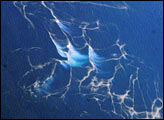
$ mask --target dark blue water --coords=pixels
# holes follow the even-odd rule
[[[1,82],[1,118],[38,118],[42,119],[47,118],[93,118],[111,118],[115,119],[136,118],[163,118],[163,2],[2,2],[1,7]]]

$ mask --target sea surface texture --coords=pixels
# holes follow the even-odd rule
[[[1,79],[1,118],[11,118],[15,119],[22,118],[36,118],[40,119],[57,118],[61,119],[65,118],[94,119],[98,118],[123,119],[158,118],[163,119],[163,2],[146,2],[96,1],[35,1],[31,2],[25,1],[15,1],[7,2],[3,1],[1,4]]]

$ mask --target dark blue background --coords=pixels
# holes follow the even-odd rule
[[[32,46],[37,46],[38,44],[43,48],[45,53],[41,57],[44,62],[49,58],[53,56],[61,57],[57,53],[54,46],[49,38],[48,34],[44,30],[42,26],[38,26],[37,30],[40,30],[42,34],[37,35],[34,30],[27,29],[27,22],[19,12],[13,5],[12,2],[1,2],[1,76],[1,109],[2,113],[1,114],[2,118],[77,118],[78,109],[72,109],[55,98],[48,99],[47,101],[40,101],[36,103],[29,102],[25,101],[31,98],[21,97],[24,93],[21,89],[17,87],[17,80],[20,77],[19,72],[22,73],[21,71],[26,71],[21,69],[17,71],[18,75],[14,74],[16,69],[15,68],[17,63],[20,59],[20,55],[14,58],[10,51],[16,49],[20,47],[24,48],[28,48]],[[143,59],[146,65],[151,67],[159,73],[160,83],[160,89],[163,93],[163,2],[127,2],[130,7],[128,13],[130,17],[126,18],[122,18],[123,20],[118,21],[120,28],[120,37],[127,45],[127,50],[131,53]],[[91,108],[88,108],[95,113],[96,113],[95,117],[102,118],[102,117]],[[103,118],[107,118],[105,114]],[[55,107],[57,103],[58,107]],[[73,106],[77,108],[79,106]],[[77,104],[79,104],[77,99]],[[80,112],[80,105],[79,110]],[[105,14],[104,17],[105,20]]]

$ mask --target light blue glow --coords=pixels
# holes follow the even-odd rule
[[[53,83],[54,79],[54,77],[51,77],[49,78],[45,81],[43,82],[42,87],[43,88],[46,90],[50,88],[48,87]]]
[[[59,54],[60,55],[65,58],[67,57],[67,53],[61,50],[62,49],[57,49],[57,50]]]
[[[66,69],[70,68],[69,67],[67,63],[62,61],[60,61],[60,64]]]
[[[89,54],[88,52],[90,60],[92,61],[95,66],[99,66],[101,61],[105,60],[103,59],[105,58],[101,57],[95,52],[91,46],[89,46]]]
[[[69,34],[71,32],[69,28],[64,25],[64,24],[59,21],[56,23],[59,25],[60,29],[61,29],[68,33]]]
[[[84,55],[79,52],[73,47],[71,43],[70,42],[68,46],[67,47],[69,48],[68,55],[67,53],[68,57],[67,55],[68,61],[67,62],[70,66],[75,67],[83,65],[88,62],[88,55]]]
[[[62,50],[63,49],[59,44],[54,41],[54,43],[56,47],[59,54],[60,55],[65,58],[67,57],[67,53]]]
[[[55,40],[52,36],[53,36],[53,34],[49,32],[50,37],[52,41],[56,47],[58,54],[65,58],[67,58],[67,53],[62,49],[66,49],[65,48],[60,46]]]

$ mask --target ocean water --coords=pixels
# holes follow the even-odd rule
[[[101,1],[94,2],[88,1],[75,1],[69,2],[65,1],[43,2],[23,2],[19,1],[11,2],[2,1],[1,4],[1,112],[1,118],[10,118],[14,119],[25,118],[31,118],[46,119],[50,118],[85,119],[125,119],[148,118],[163,118],[163,2],[126,2],[116,1],[118,2]]]

